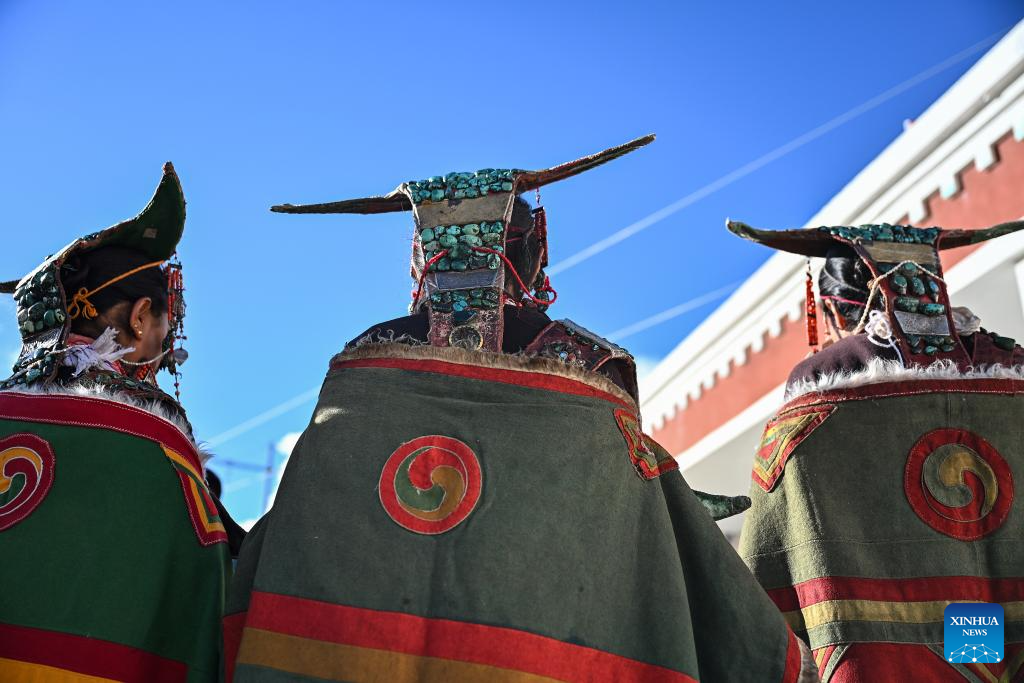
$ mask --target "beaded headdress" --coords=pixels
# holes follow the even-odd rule
[[[70,256],[102,247],[119,246],[137,250],[152,261],[136,270],[158,266],[172,257],[183,233],[185,217],[185,202],[181,185],[172,165],[169,161],[163,168],[163,175],[150,202],[137,216],[100,231],[77,239],[50,257],[34,270],[20,280],[0,283],[0,293],[14,294],[22,346],[11,377],[2,384],[7,386],[50,382],[55,378],[60,365],[59,355],[64,351],[73,319],[80,315],[90,318],[96,315],[89,297],[99,291],[100,286],[92,291],[65,292],[59,270]],[[183,314],[184,306],[181,300],[180,263],[166,268],[172,305]],[[173,348],[174,337],[164,341],[172,345],[162,359],[162,366],[176,373],[176,365],[184,360],[184,354]],[[181,334],[180,319],[171,311],[171,335]],[[119,280],[129,273],[114,279]]]
[[[426,306],[430,317],[429,340],[432,345],[501,351],[503,331],[503,304],[507,297],[505,276],[519,277],[504,255],[510,237],[509,224],[517,195],[574,176],[645,146],[655,139],[652,134],[599,153],[544,170],[488,169],[467,173],[451,173],[421,181],[406,182],[387,195],[319,204],[273,206],[271,211],[287,213],[382,213],[412,210],[415,222],[412,265],[419,282],[412,306]],[[518,282],[528,297],[541,304],[549,303],[550,285],[542,276],[540,282]],[[533,236],[540,242],[541,266],[546,258],[546,228],[543,213],[536,216]]]
[[[918,364],[925,365],[940,359],[952,360],[962,369],[970,365],[970,357],[956,333],[947,288],[943,276],[939,251],[983,242],[1024,228],[1024,221],[1014,221],[978,230],[929,228],[883,224],[852,227],[838,226],[772,231],[753,228],[741,222],[727,221],[727,228],[738,236],[780,250],[807,256],[824,257],[836,243],[850,246],[872,273],[871,290],[863,308],[865,317],[875,301],[881,304],[892,334],[906,365]]]

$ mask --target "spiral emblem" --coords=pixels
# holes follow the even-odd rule
[[[390,455],[383,468],[378,488],[381,502],[388,515],[398,524],[409,531],[429,535],[441,534],[453,528],[466,519],[478,503],[482,487],[482,472],[478,458],[471,448],[461,441],[450,437],[432,435],[417,438],[403,444]]]
[[[932,528],[948,536],[966,541],[976,540],[993,532],[1003,524],[1009,512],[1014,495],[1012,474],[1007,462],[985,439],[969,431],[956,429],[938,429],[924,435],[911,450],[906,464],[904,486],[907,498],[918,517]]]
[[[49,492],[54,478],[55,460],[53,452],[48,442],[33,434],[19,433],[0,440],[0,531],[4,531],[24,519],[35,510]]]

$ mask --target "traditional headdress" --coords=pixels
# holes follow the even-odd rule
[[[483,169],[474,173],[453,173],[424,180],[404,183],[388,195],[320,204],[273,206],[271,211],[287,213],[381,213],[412,210],[416,227],[413,243],[413,272],[419,281],[412,308],[427,307],[430,318],[429,342],[434,345],[500,351],[502,346],[506,267],[511,265],[505,256],[514,201],[517,195],[578,174],[626,154],[655,140],[652,134],[599,153],[544,170]],[[507,268],[529,298],[542,305],[549,303],[550,286],[542,275],[537,282],[523,282],[513,267]],[[546,227],[543,212],[538,212],[532,232],[540,244],[541,268],[547,263]]]
[[[112,284],[147,268],[158,267],[173,256],[183,232],[185,216],[185,202],[181,186],[172,165],[169,161],[163,168],[163,175],[151,200],[139,215],[98,232],[79,238],[62,249],[20,280],[0,283],[0,293],[14,294],[23,346],[12,375],[0,387],[37,383],[48,383],[56,377],[73,320],[80,316],[92,318],[97,316],[91,297]],[[120,246],[138,251],[152,261],[108,281],[90,290],[64,291],[60,270],[70,256],[106,246]],[[188,355],[174,344],[181,337],[184,308],[180,263],[171,263],[164,270],[168,283],[171,331],[164,343],[165,351],[162,366],[174,373]]]
[[[780,250],[807,256],[825,257],[833,244],[846,244],[866,264],[873,276],[864,311],[866,317],[875,301],[880,302],[895,341],[906,365],[926,365],[940,359],[952,360],[963,370],[970,365],[970,357],[955,331],[950,303],[939,257],[940,250],[980,243],[1024,228],[1024,221],[1014,221],[979,230],[928,228],[885,224],[850,227],[838,226],[772,231],[755,229],[741,222],[727,221],[727,228],[738,236]]]

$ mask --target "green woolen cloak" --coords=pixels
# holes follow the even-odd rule
[[[230,594],[224,634],[236,681],[332,680],[397,682],[412,681],[792,681],[799,675],[801,660],[795,637],[684,481],[670,455],[640,433],[634,401],[603,378],[553,361],[451,349],[394,345],[369,345],[334,358],[311,421],[292,453],[273,507],[245,540]]]
[[[220,622],[230,563],[224,530],[203,480],[199,453],[177,425],[138,408],[104,398],[2,391],[0,397],[0,576],[0,681],[70,680],[83,675],[99,680],[166,683],[217,680],[222,672]]]
[[[1024,657],[1024,514],[1014,496],[1024,478],[1024,386],[1019,379],[930,379],[911,370],[901,370],[902,380],[812,392],[789,401],[768,423],[753,468],[752,504],[742,532],[740,553],[798,634],[808,640],[824,681],[910,680],[963,681],[1021,680]],[[1000,663],[951,663],[943,652],[943,611],[949,602],[995,602],[1004,605],[1006,650]]]

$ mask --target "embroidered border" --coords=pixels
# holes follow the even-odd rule
[[[796,447],[824,422],[835,410],[835,405],[825,405],[796,410],[786,411],[771,419],[766,425],[754,461],[752,472],[752,478],[763,490],[771,492],[783,474],[785,466]]]
[[[659,444],[653,439],[641,431],[639,418],[632,412],[620,409],[615,411],[614,415],[619,428],[625,439],[630,460],[638,475],[645,480],[650,480],[679,468],[678,462]]]
[[[442,374],[453,376],[515,385],[605,400],[625,408],[636,409],[629,402],[613,394],[597,388],[585,382],[560,375],[534,371],[491,367],[442,360],[386,357],[376,358],[346,358],[342,357],[333,361],[330,366],[331,372],[354,368],[388,368]],[[554,365],[554,361],[546,361]]]
[[[202,473],[177,452],[165,446],[160,446],[171,463],[181,483],[186,505],[192,525],[201,545],[205,546],[227,542],[227,534]]]
[[[938,393],[956,393],[1014,395],[1024,393],[1024,380],[991,378],[981,379],[903,380],[891,382],[884,382],[854,387],[846,387],[817,393],[813,392],[796,397],[781,407],[779,412],[783,413],[797,408],[810,406],[868,399]]]

